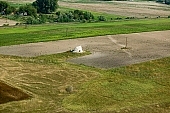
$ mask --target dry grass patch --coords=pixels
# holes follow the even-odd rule
[[[24,58],[14,57],[4,56],[0,56],[0,69],[2,73],[0,76],[0,79],[4,81],[29,93],[32,97],[30,99],[22,101],[10,102],[7,104],[0,105],[0,112],[6,113],[13,112],[21,112],[25,111],[33,113],[36,112],[50,112],[65,111],[61,104],[63,98],[64,98],[70,94],[65,90],[68,86],[72,86],[75,90],[71,93],[76,93],[79,89],[79,84],[83,83],[99,75],[99,72],[97,72],[85,66],[70,65],[70,64],[65,63],[63,62],[65,61],[61,59],[66,59],[66,57],[74,57],[70,54],[64,53],[64,55],[55,55],[43,56],[36,58]]]

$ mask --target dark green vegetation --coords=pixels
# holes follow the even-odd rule
[[[102,35],[117,34],[126,34],[140,32],[154,31],[169,30],[170,28],[170,20],[168,19],[151,19],[147,20],[143,20],[123,21],[112,22],[92,23],[81,23],[73,24],[75,23],[67,24],[49,24],[45,25],[29,26],[6,27],[4,27],[0,28],[1,32],[0,33],[0,46],[14,45],[19,44],[39,42],[48,41],[61,40],[75,38],[81,38],[85,37]]]
[[[71,10],[67,12],[61,12],[59,11],[55,12],[58,7],[59,7],[57,2],[59,2],[56,0],[37,0],[31,4],[21,5],[17,5],[13,3],[3,2],[5,1],[0,2],[0,15],[1,15],[6,18],[8,18],[14,20],[18,20],[25,24],[40,24],[48,22],[52,23],[55,22],[91,22],[96,20],[100,21],[104,21],[106,20],[104,16],[98,16],[98,18],[96,19],[91,12],[84,11],[78,10]]]
[[[76,57],[76,55],[70,52],[62,53],[60,54],[43,56],[32,58],[24,58],[5,56],[0,56],[1,65],[5,70],[1,73],[5,75],[2,79],[7,82],[11,84],[29,92],[33,96],[29,100],[14,102],[9,103],[0,105],[0,111],[4,113],[13,112],[20,112],[22,111],[34,113],[39,112],[43,113],[47,112],[60,111],[61,113],[70,112],[96,112],[105,113],[112,112],[112,113],[116,112],[125,113],[123,112],[138,113],[159,113],[166,113],[170,112],[170,94],[169,96],[170,84],[169,80],[170,78],[170,58],[166,58],[133,65],[107,70],[103,70],[82,65],[77,65],[69,64],[64,61],[69,58]],[[65,90],[69,86],[73,86],[73,92],[68,94]]]
[[[32,16],[36,17],[37,15],[37,11],[33,6],[29,4],[30,5],[24,5],[19,7],[18,11],[16,13],[18,16],[20,14],[25,15]]]
[[[58,7],[58,0],[37,0],[31,4],[37,9],[38,13],[45,13],[46,14],[51,13],[55,11],[56,11],[56,10]]]
[[[170,5],[170,0],[156,0],[156,2],[163,3],[169,5]]]
[[[70,11],[65,13],[59,12],[61,11],[56,12],[57,17],[56,20],[58,22],[76,22],[80,21],[84,22],[89,21],[89,22],[94,20],[94,17],[92,13],[85,11],[87,12],[84,12],[80,10],[73,10],[75,11]]]
[[[15,7],[11,6],[6,2],[2,1],[0,1],[0,16],[1,14],[3,15],[7,14],[5,15],[10,14],[15,11]]]

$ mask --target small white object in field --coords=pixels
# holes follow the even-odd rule
[[[83,52],[82,47],[83,46],[79,46],[75,47],[76,48],[72,51],[75,53],[82,53]]]

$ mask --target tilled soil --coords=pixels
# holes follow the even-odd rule
[[[34,43],[17,45],[0,47],[0,54],[19,56],[26,57],[32,57],[49,54],[54,54],[64,52],[73,49],[77,46],[81,45],[83,48],[83,50],[87,50],[93,52],[91,53],[93,54],[82,57],[68,60],[69,62],[88,65],[88,66],[92,66],[102,68],[110,68],[128,65],[142,62],[161,58],[170,56],[170,32],[169,30],[167,31],[163,31],[147,32],[139,33],[127,34],[113,35],[101,36],[85,38],[75,39],[46,42]],[[126,38],[127,40],[127,49],[123,49],[126,45]]]

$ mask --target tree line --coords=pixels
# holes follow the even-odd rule
[[[57,11],[55,14],[55,12],[58,7],[58,0],[36,0],[36,1],[30,4],[23,5],[17,8],[14,7],[9,5],[10,4],[4,1],[0,1],[0,15],[2,15],[7,18],[13,19],[14,20],[18,20],[22,21],[26,24],[40,24],[48,22],[86,22],[105,21],[106,21],[106,19],[103,15],[102,17],[101,15],[96,18],[94,16],[91,12],[78,10],[73,10],[65,12],[63,12]],[[134,17],[128,17],[124,19],[134,19]],[[165,4],[166,3],[168,4],[170,0],[166,0]],[[160,2],[162,0],[157,0],[157,2]],[[117,18],[117,20],[120,20],[122,18]],[[13,16],[10,15],[12,14]],[[8,16],[9,15],[11,16]],[[169,16],[168,17],[169,19]],[[112,18],[111,19],[112,21]]]
[[[18,18],[22,18],[22,21],[25,21],[26,24],[39,24],[47,22],[90,22],[95,21],[94,15],[91,12],[79,10],[70,10],[72,11],[62,12],[58,11],[55,13],[54,13],[58,7],[58,3],[57,5],[58,0],[37,0],[31,4],[29,4],[23,5],[18,8],[13,7],[8,4],[8,3],[4,1],[0,1],[0,14],[3,15],[9,15],[13,13],[13,15],[14,15],[12,19],[17,20]],[[97,21],[104,21],[106,20],[104,16],[98,16]]]
[[[75,11],[64,12],[66,13],[59,12],[61,11],[56,12],[57,17],[56,18],[56,22],[69,22],[82,21],[80,22],[90,21],[94,20],[94,17],[92,13],[90,12],[78,10],[73,10]]]
[[[170,5],[170,0],[157,0],[155,1],[159,3],[163,3],[169,5]]]

